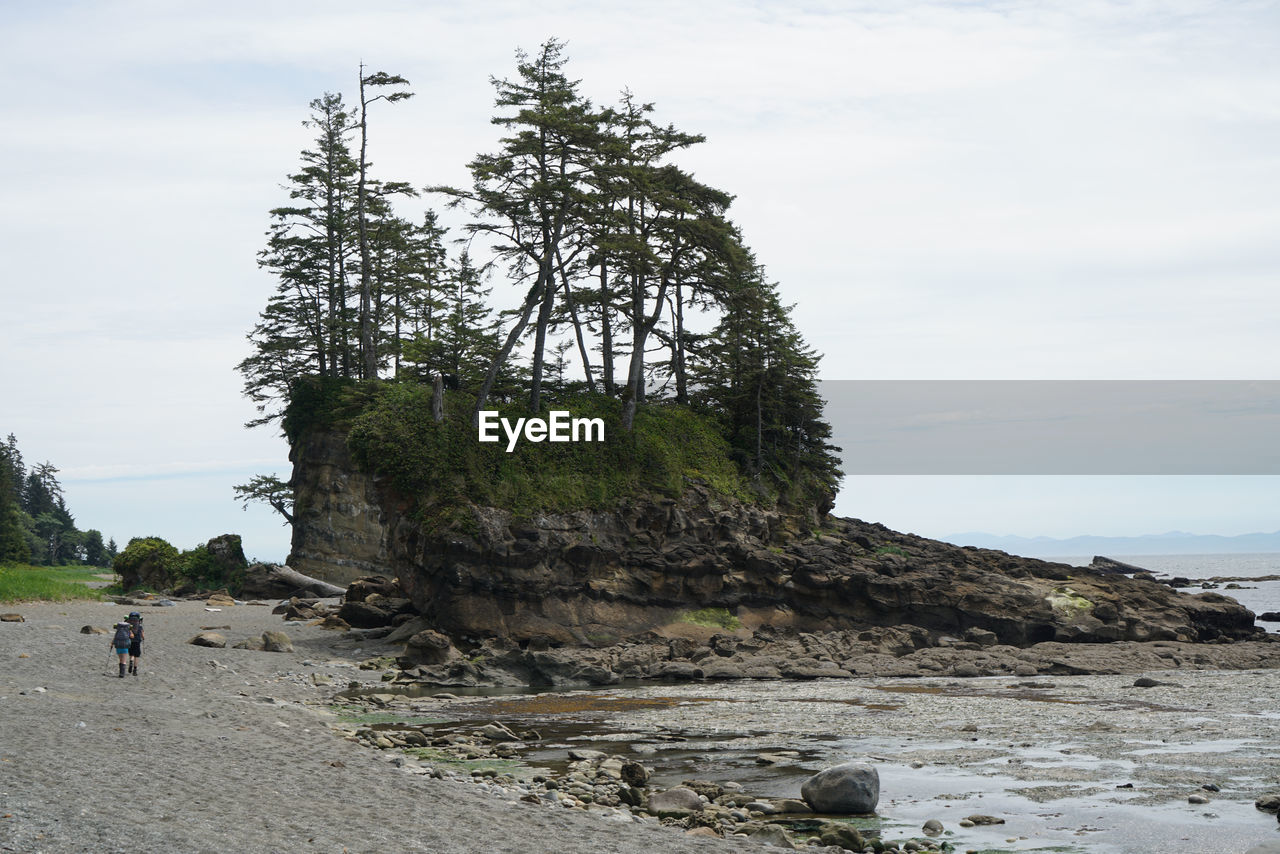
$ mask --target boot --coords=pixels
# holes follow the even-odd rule
[[[125,678],[125,669],[126,667],[124,663],[119,663],[119,678]]]

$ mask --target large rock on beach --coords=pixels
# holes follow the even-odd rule
[[[273,631],[269,630],[262,633],[262,643],[264,651],[290,653],[295,651],[288,635],[281,631]]]
[[[216,632],[202,632],[189,640],[188,643],[194,645],[213,648],[225,648],[227,643],[226,637]]]
[[[802,784],[801,793],[803,799],[816,813],[831,814],[862,814],[874,812],[879,799],[879,776],[875,768],[863,763],[850,762],[826,769],[809,778]]]
[[[704,804],[698,794],[691,789],[682,786],[651,794],[648,799],[648,811],[655,815],[681,814],[700,811],[704,810]]]

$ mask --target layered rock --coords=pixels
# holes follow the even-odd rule
[[[412,512],[413,503],[353,468],[339,433],[307,437],[294,448],[297,523],[290,565],[335,582],[373,571],[396,577],[414,607],[436,629],[460,639],[504,638],[520,644],[606,646],[626,637],[712,620],[746,633],[763,625],[808,632],[906,625],[976,643],[1024,646],[1041,642],[1184,641],[1236,640],[1255,636],[1253,615],[1235,601],[1215,594],[1185,595],[1151,581],[941,543],[852,519],[826,519],[821,523],[724,501],[696,487],[677,500],[633,501],[614,510],[540,515],[526,519],[497,508],[469,507],[463,522],[442,533],[428,529]]]
[[[343,586],[361,576],[382,573],[388,562],[385,540],[384,521],[374,477],[358,470],[350,458],[344,434],[311,431],[294,444],[289,455],[295,469],[290,483],[295,492],[292,546],[288,565],[299,572]]]

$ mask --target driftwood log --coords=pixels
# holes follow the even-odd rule
[[[303,574],[286,565],[258,563],[248,567],[239,595],[248,598],[256,598],[285,597],[308,594],[321,597],[342,596],[346,589]]]

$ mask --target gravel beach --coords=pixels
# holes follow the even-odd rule
[[[769,850],[753,839],[696,839],[652,822],[625,823],[601,814],[527,804],[495,787],[406,773],[399,750],[378,751],[341,737],[331,706],[336,692],[356,680],[371,689],[382,686],[380,670],[361,670],[358,663],[390,649],[356,646],[339,633],[284,621],[259,604],[210,609],[204,602],[180,601],[174,607],[143,607],[148,637],[141,677],[118,678],[106,635],[82,635],[81,626],[108,627],[131,608],[109,603],[47,603],[6,606],[26,621],[0,624],[0,828],[0,851],[43,852],[584,852],[744,852]],[[583,691],[567,706],[598,711],[559,719],[563,734],[536,748],[547,761],[572,743],[635,757],[657,768],[655,782],[670,786],[688,777],[739,781],[763,796],[795,797],[802,777],[833,761],[853,759],[875,763],[882,777],[881,819],[898,836],[915,834],[927,819],[942,821],[957,851],[1243,852],[1257,842],[1280,840],[1276,818],[1253,808],[1253,799],[1280,787],[1280,671],[1160,670],[1149,688],[1136,687],[1134,675],[961,679],[869,679],[662,685]],[[440,720],[558,725],[534,695],[493,698],[444,696],[413,701]],[[207,628],[235,642],[283,628],[295,649],[285,653],[197,647],[186,641]],[[955,820],[971,812],[999,814],[1008,824],[960,831]],[[766,767],[758,757],[790,752],[792,757]]]
[[[624,825],[565,810],[556,811],[484,794],[469,784],[409,775],[390,765],[389,757],[335,737],[324,710],[304,704],[333,694],[333,688],[316,689],[311,674],[331,677],[338,686],[365,673],[354,669],[365,651],[333,649],[337,634],[304,625],[285,626],[263,606],[233,606],[210,612],[202,602],[180,602],[174,607],[143,607],[147,636],[141,677],[118,678],[106,635],[81,635],[81,626],[109,627],[131,609],[123,605],[89,602],[7,605],[2,610],[23,614],[25,622],[0,624],[0,851],[37,852],[353,852],[628,852],[643,851],[700,852],[741,850],[723,842],[694,839],[655,825]],[[282,628],[290,634],[295,653],[203,648],[186,643],[205,626],[230,626],[217,630],[232,642]]]

